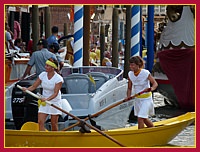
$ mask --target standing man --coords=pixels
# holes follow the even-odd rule
[[[58,27],[57,26],[53,26],[51,30],[52,34],[52,35],[47,38],[48,47],[49,49],[50,45],[52,45],[54,43],[58,43],[57,37],[58,35]]]
[[[16,40],[16,39],[21,37],[21,30],[20,23],[18,21],[14,21],[14,40]]]
[[[32,67],[35,65],[37,77],[41,72],[45,71],[45,65],[46,61],[50,58],[55,58],[53,59],[57,60],[55,54],[54,54],[49,51],[48,52],[47,45],[47,41],[44,39],[40,39],[37,44],[39,49],[39,51],[37,51],[33,52],[33,53],[28,63],[27,62],[27,67],[24,73],[24,74],[21,79],[24,79],[27,75],[28,74],[30,73]]]
[[[6,29],[5,34],[5,41],[6,47],[6,51],[7,53],[11,52],[9,51],[10,47],[15,50],[16,50],[16,49],[12,40],[13,34],[10,30],[10,28],[7,22],[5,22],[5,31]]]
[[[97,62],[100,66],[100,53],[101,55],[100,49],[96,46],[99,44],[95,43],[94,46],[95,52],[97,56],[96,55],[97,61]]]

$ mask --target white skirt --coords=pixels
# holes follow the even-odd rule
[[[134,107],[134,115],[141,118],[148,118],[148,116],[152,116],[156,114],[155,113],[153,101],[152,96],[151,96],[147,98],[135,98]]]
[[[61,111],[53,107],[46,103],[46,105],[44,106],[40,105],[38,112],[39,113],[43,113],[53,115],[60,115],[63,113]],[[52,104],[62,109],[62,101],[61,100],[63,99],[58,100],[60,101],[53,102],[49,102]]]

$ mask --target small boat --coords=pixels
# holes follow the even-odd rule
[[[123,70],[116,68],[112,67],[96,66],[85,66],[81,67],[62,67],[62,74],[64,81],[63,85],[61,89],[63,106],[62,109],[72,114],[81,119],[84,119],[90,115],[94,114],[112,105],[124,100],[126,97],[127,84],[127,79],[123,78]],[[11,106],[13,119],[17,130],[19,130],[23,124],[29,121],[37,122],[37,118],[38,108],[37,99],[25,93],[16,86],[18,85],[24,87],[32,85],[36,78],[32,76],[24,80],[22,80],[16,83],[12,91]],[[112,129],[123,127],[127,124],[128,119],[133,106],[134,98],[128,101],[118,105],[95,117],[91,119],[96,122],[95,123],[100,126],[107,130]],[[59,131],[73,124],[77,123],[77,120],[64,113],[63,113],[59,120]],[[51,131],[51,124],[48,117],[46,124],[46,128]],[[42,93],[42,88],[38,87],[33,93]],[[77,130],[81,127],[76,127],[71,130]]]
[[[137,126],[133,126],[125,128],[121,128],[104,131],[102,132],[107,136],[104,136],[93,130],[89,133],[82,133],[78,131],[60,131],[56,132],[50,131],[38,131],[38,124],[31,122],[27,122],[22,126],[21,130],[13,130],[5,129],[5,147],[117,147],[121,146],[130,147],[152,147],[156,146],[156,147],[160,146],[165,145],[178,135],[183,129],[191,124],[195,122],[195,112],[189,112],[179,116],[153,123],[155,127],[149,128],[137,129]],[[114,142],[106,137],[111,137],[119,143]]]

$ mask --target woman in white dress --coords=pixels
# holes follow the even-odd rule
[[[134,115],[138,117],[138,129],[144,128],[144,124],[148,127],[153,127],[153,123],[148,119],[148,116],[151,116],[155,114],[154,110],[154,106],[151,92],[149,92],[149,87],[151,91],[154,91],[157,87],[158,85],[154,78],[153,78],[148,70],[144,69],[143,70],[144,64],[144,62],[140,56],[134,56],[129,59],[130,69],[129,73],[128,74],[128,80],[127,97],[128,99],[131,95],[132,90],[132,86],[136,94],[142,91],[143,91],[147,92],[140,95],[135,98],[134,107]],[[150,84],[151,82],[152,86],[150,88]]]
[[[41,73],[37,79],[33,84],[33,85],[27,88],[23,87],[24,92],[26,90],[32,91],[34,90],[40,85],[42,86],[43,90],[41,99],[37,102],[40,103],[39,105],[38,116],[39,129],[40,131],[44,131],[45,129],[44,124],[48,115],[51,115],[51,121],[52,131],[58,131],[58,119],[62,112],[47,104],[45,104],[45,101],[48,101],[53,104],[61,108],[62,108],[61,94],[60,90],[62,86],[63,80],[63,79],[56,71],[58,67],[58,64],[57,60],[51,58],[47,60],[46,63],[45,67],[46,71]]]

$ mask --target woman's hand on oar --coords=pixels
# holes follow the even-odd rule
[[[27,88],[25,87],[21,87],[20,89],[24,92],[26,92]]]

